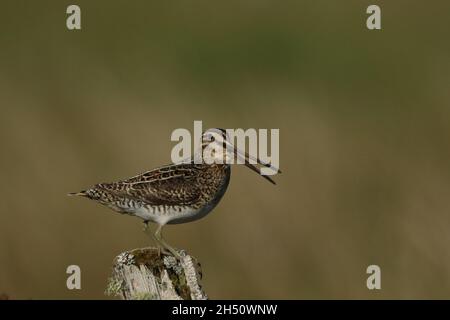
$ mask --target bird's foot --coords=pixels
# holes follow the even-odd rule
[[[170,251],[167,250],[167,249],[160,247],[158,247],[158,251],[159,257],[166,256],[167,256],[171,255]]]
[[[173,256],[177,258],[178,258],[178,257],[174,255],[174,253],[169,250],[168,249],[161,246],[158,246],[157,248],[158,252],[158,256],[159,258],[163,258],[165,256]]]
[[[181,262],[183,258],[181,254],[176,250],[174,248],[173,252],[170,253],[177,259],[177,260]]]

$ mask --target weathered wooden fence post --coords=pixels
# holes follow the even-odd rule
[[[202,275],[199,263],[194,258],[182,251],[180,253],[182,257],[181,261],[170,255],[161,254],[158,248],[142,248],[121,253],[114,260],[112,277],[110,278],[105,294],[119,296],[123,299],[128,300],[136,299],[141,300],[151,299],[154,300],[203,300],[208,298],[201,288],[200,281]]]

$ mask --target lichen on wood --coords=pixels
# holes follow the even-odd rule
[[[109,280],[105,294],[112,296],[119,296],[123,299],[128,300],[202,300],[207,299],[206,295],[201,288],[200,281],[202,275],[200,265],[194,258],[180,250],[181,261],[170,255],[166,255],[156,248],[142,248],[121,253],[114,260],[112,277]]]

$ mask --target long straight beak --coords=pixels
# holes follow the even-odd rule
[[[275,185],[276,184],[274,180],[267,175],[262,175],[260,169],[256,166],[254,164],[250,163],[250,160],[261,165],[276,171],[277,173],[281,173],[281,170],[277,168],[272,167],[272,165],[263,162],[258,158],[253,157],[246,152],[247,151],[242,151],[238,149],[238,148],[227,141],[225,142],[227,149],[228,150],[233,151],[237,156],[239,158],[244,161],[245,164],[248,168],[257,173],[264,178],[270,182]]]
[[[273,184],[276,185],[275,181],[267,175],[262,175],[259,169],[255,165],[251,164],[248,162],[246,162],[245,165],[253,171],[257,173],[264,178]]]

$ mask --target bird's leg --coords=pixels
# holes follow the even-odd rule
[[[161,245],[159,241],[156,238],[155,234],[152,232],[151,231],[148,224],[150,223],[148,221],[144,221],[144,227],[143,231],[153,239],[157,244],[158,252],[158,256],[161,257]]]
[[[172,255],[179,260],[183,259],[182,258],[178,252],[166,242],[162,238],[162,229],[163,225],[159,225],[154,235],[157,242],[166,249],[169,250]]]

